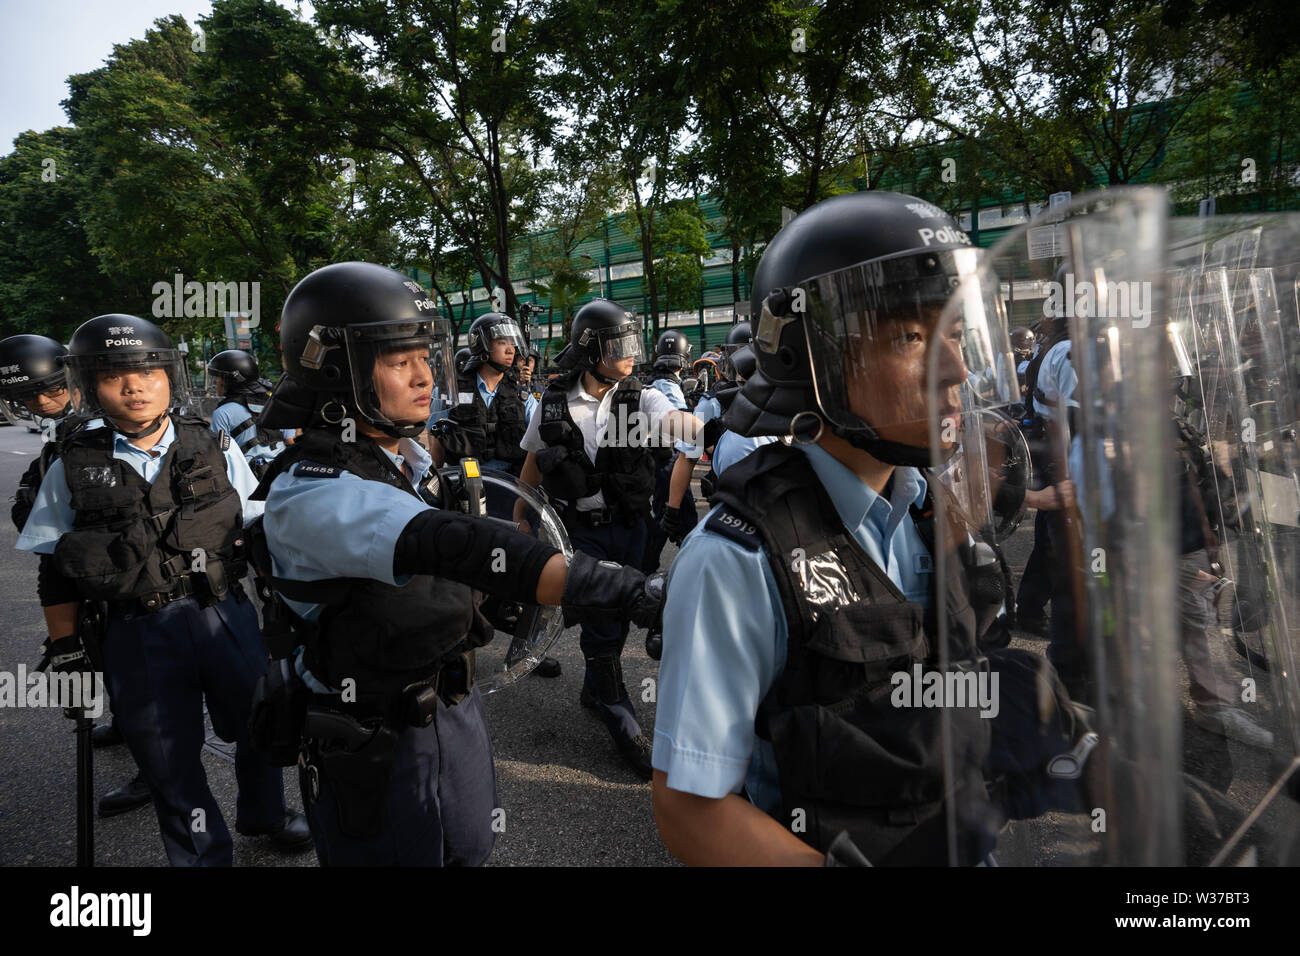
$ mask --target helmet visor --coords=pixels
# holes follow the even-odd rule
[[[879,437],[913,446],[928,446],[930,418],[955,411],[968,400],[983,407],[1009,404],[1019,397],[1004,312],[998,309],[994,291],[977,288],[960,321],[937,333],[944,304],[963,279],[974,274],[980,260],[980,250],[965,248],[915,252],[867,262],[808,280],[790,290],[789,310],[793,317],[774,317],[765,302],[763,320],[755,340],[759,348],[775,350],[781,326],[802,314],[813,373],[814,391],[820,412],[833,426],[853,430],[872,428]],[[927,395],[927,360],[938,349],[945,385],[938,407],[931,408]],[[958,397],[969,390],[971,399]]]
[[[426,421],[431,411],[455,405],[455,375],[451,360],[452,346],[449,325],[441,316],[392,322],[353,324],[345,329],[346,344],[351,375],[354,401],[360,414],[373,423],[384,425],[407,425]]]
[[[614,362],[629,358],[639,362],[643,355],[641,327],[639,322],[632,320],[611,329],[601,330],[597,333],[601,359],[608,362]]]
[[[70,355],[66,357],[67,383],[72,395],[75,410],[80,414],[92,417],[108,416],[112,419],[111,409],[104,404],[103,395],[110,395],[124,377],[128,377],[130,373],[161,370],[168,379],[170,395],[167,411],[175,410],[187,404],[189,397],[183,356],[174,348],[105,352],[87,355]]]
[[[523,334],[519,326],[511,321],[502,321],[486,326],[485,335],[489,349],[497,342],[501,340],[507,341],[514,346],[516,355],[522,354],[527,347]]]

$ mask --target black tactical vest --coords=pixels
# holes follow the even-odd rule
[[[272,449],[276,444],[282,444],[284,440],[281,432],[265,428],[260,423],[260,414],[253,413],[249,407],[246,397],[241,395],[227,395],[223,404],[231,403],[242,407],[249,417],[246,421],[234,427],[231,437],[246,456],[255,445],[262,445]],[[237,438],[248,430],[249,425],[253,425],[256,430],[241,441]]]
[[[528,425],[524,395],[511,373],[503,374],[491,405],[485,403],[479,391],[477,370],[457,377],[459,393],[473,395],[472,404],[457,404],[447,416],[457,423],[465,440],[464,447],[447,447],[446,464],[453,464],[468,456],[484,461],[498,459],[519,466],[527,455],[520,445]]]
[[[11,518],[20,534],[33,508],[41,484],[50,467],[60,456],[62,444],[68,437],[85,424],[86,418],[69,413],[57,421],[53,440],[45,441],[39,454],[31,463],[21,478],[14,497],[14,503],[11,510]]]
[[[59,571],[75,581],[86,598],[115,601],[141,599],[147,609],[156,609],[181,592],[194,593],[205,603],[219,602],[244,573],[241,554],[242,502],[228,479],[222,441],[200,420],[173,415],[175,438],[164,456],[161,471],[151,485],[126,462],[112,457],[115,431],[110,427],[79,431],[63,442],[62,458],[75,516],[74,530],[63,534],[53,552]]]
[[[301,629],[307,668],[323,682],[339,688],[347,678],[355,680],[359,697],[385,697],[415,682],[429,679],[450,659],[493,638],[493,631],[478,613],[473,590],[461,583],[426,575],[414,575],[406,585],[399,587],[368,578],[342,578],[305,582],[277,577],[271,580],[275,591],[292,600],[325,605],[314,627]],[[337,432],[307,428],[293,446],[276,458],[252,498],[263,500],[277,476],[293,468],[319,478],[339,478],[345,471],[367,480],[385,483],[417,498],[421,497],[378,445],[368,437],[358,436],[355,442],[343,442]],[[277,541],[268,539],[270,551],[275,553]],[[359,528],[357,534],[369,534],[371,529]]]
[[[891,703],[894,673],[939,670],[937,615],[908,600],[847,531],[805,454],[777,442],[760,448],[723,473],[715,496],[724,506],[709,518],[707,527],[755,551],[765,547],[782,600],[789,634],[786,665],[758,708],[755,733],[773,746],[781,792],[780,821],[822,852],[843,829],[874,864],[944,865],[949,862],[941,708],[899,708]],[[960,862],[975,864],[993,847],[1000,819],[990,809],[981,771],[990,747],[990,726],[976,708],[948,708],[951,723]],[[966,577],[959,558],[950,558],[945,600],[951,621],[948,654],[955,670],[979,667],[974,613],[966,592]],[[929,512],[912,511],[926,542],[934,540],[921,529]]]
[[[549,447],[536,455],[542,478],[542,487],[549,495],[575,507],[578,499],[603,492],[606,506],[616,511],[623,523],[631,525],[650,513],[655,480],[655,462],[646,444],[607,444],[599,448],[594,464],[587,456],[582,434],[569,412],[567,395],[577,378],[574,373],[554,379],[543,393],[539,436]],[[630,375],[616,386],[610,410],[611,433],[615,421],[635,422],[640,409],[641,382]]]

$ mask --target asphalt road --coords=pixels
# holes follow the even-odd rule
[[[659,840],[652,816],[650,788],[625,769],[600,722],[578,704],[583,668],[575,627],[562,635],[551,652],[563,664],[563,675],[551,681],[533,676],[485,699],[505,824],[488,865],[633,866],[676,865]],[[70,865],[75,861],[74,740],[70,725],[57,710],[0,707],[0,865]],[[0,532],[0,668],[14,673],[20,663],[34,666],[45,634],[35,591],[36,561],[31,555],[13,550],[15,534],[5,512]],[[1260,797],[1267,756],[1206,733],[1185,719],[1186,765],[1237,807],[1248,807]],[[1005,860],[1045,865],[1098,861],[1098,842],[1086,816],[1057,813],[1007,828],[998,852]],[[153,810],[145,808],[95,823],[98,865],[162,866],[166,862]],[[645,679],[657,677],[657,664],[644,655],[644,632],[634,627],[624,657],[625,676],[647,736],[653,735],[654,707],[640,699]],[[202,757],[211,787],[229,825],[234,826],[235,783],[230,747],[211,737]],[[40,446],[39,436],[8,426],[0,429],[0,489],[11,489]],[[313,851],[283,857],[260,840],[235,836],[236,866],[316,865]],[[124,747],[95,750],[96,792],[100,794],[130,778],[135,769]],[[1017,577],[1033,542],[1028,520],[1006,548]],[[1224,640],[1213,644],[1215,663],[1236,678],[1248,672]],[[286,772],[286,798],[293,809],[302,806],[294,769]],[[1015,643],[1042,653],[1046,641],[1021,635]],[[1264,722],[1278,730],[1274,709],[1263,703]],[[662,565],[666,568],[676,550],[666,546]],[[1294,814],[1278,824],[1294,831]],[[1205,835],[1206,849],[1224,835]],[[1186,701],[1186,676],[1180,661],[1180,676]]]

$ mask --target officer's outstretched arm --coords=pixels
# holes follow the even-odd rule
[[[404,527],[394,547],[393,577],[415,574],[433,575],[458,581],[478,590],[519,602],[564,607],[569,624],[589,614],[622,616],[644,627],[654,622],[662,606],[662,576],[649,579],[639,571],[613,562],[601,562],[582,552],[575,552],[569,563],[554,547],[496,523],[432,508],[419,513]]]
[[[673,466],[670,478],[667,507],[680,508],[694,469],[695,459],[689,458],[686,454],[679,452]]]
[[[687,865],[786,866],[824,866],[826,856],[799,839],[775,820],[738,795],[730,793],[718,800],[668,788],[664,771],[655,770],[653,777],[653,804],[656,824],[663,843],[675,857]]]
[[[697,445],[703,425],[702,421],[689,412],[678,410],[673,410],[663,416],[660,428],[662,437],[674,441],[682,441],[688,444]]]

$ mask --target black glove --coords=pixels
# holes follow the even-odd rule
[[[41,646],[42,658],[37,670],[43,671],[52,665],[55,673],[93,672],[93,668],[85,652],[79,636],[75,634],[57,639],[46,639]]]
[[[640,627],[650,627],[659,619],[664,599],[664,578],[661,573],[647,577],[636,569],[610,561],[599,561],[582,551],[575,551],[569,561],[562,601],[566,625],[592,619],[604,621],[616,618],[629,619]]]
[[[665,505],[663,513],[659,521],[659,526],[674,544],[680,545],[683,539],[681,509],[679,508]]]

